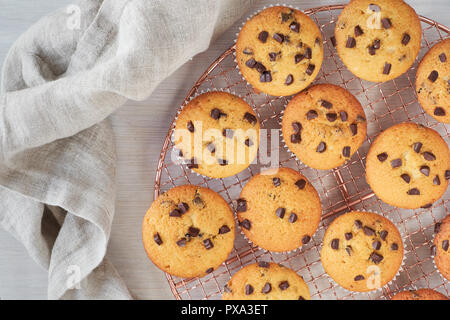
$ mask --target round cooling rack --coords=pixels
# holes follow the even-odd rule
[[[234,248],[227,261],[211,274],[201,278],[183,279],[166,274],[171,289],[176,299],[220,299],[225,285],[233,274],[243,266],[261,260],[281,263],[291,268],[304,278],[311,292],[312,299],[388,299],[398,291],[424,287],[434,289],[450,297],[450,283],[436,270],[430,251],[435,223],[443,219],[450,211],[450,194],[449,190],[429,209],[405,210],[387,205],[376,197],[365,180],[365,159],[370,145],[379,133],[397,123],[408,121],[419,123],[436,130],[450,144],[450,126],[438,122],[424,112],[417,100],[414,83],[418,62],[435,43],[449,37],[450,29],[430,19],[421,16],[422,30],[422,43],[418,59],[406,73],[394,80],[383,83],[368,82],[355,77],[341,62],[330,40],[334,33],[335,22],[344,5],[332,5],[302,11],[311,17],[320,28],[324,41],[324,60],[321,70],[314,83],[331,83],[346,88],[362,103],[367,119],[367,139],[358,151],[344,165],[332,170],[315,170],[305,166],[286,150],[279,133],[268,138],[279,140],[279,149],[270,152],[279,152],[279,165],[296,169],[306,176],[319,193],[323,208],[323,214],[320,226],[310,242],[294,252],[275,254],[258,248],[248,243],[238,231]],[[324,271],[320,261],[320,250],[324,232],[335,216],[351,210],[363,210],[377,212],[392,220],[402,233],[405,246],[405,258],[403,266],[396,278],[380,290],[364,293],[350,292],[337,285]],[[231,46],[202,75],[188,93],[182,105],[199,92],[216,89],[229,91],[243,98],[252,105],[260,120],[262,129],[280,129],[279,121],[283,107],[290,97],[275,97],[256,92],[239,74],[234,58],[235,47]],[[191,171],[184,165],[172,160],[172,151],[176,152],[170,137],[175,125],[175,119],[171,125],[160,154],[155,183],[154,199],[161,193],[179,185],[192,184],[207,187],[219,193],[234,209],[242,187],[253,175],[260,172],[261,166],[255,163],[242,172],[229,178],[215,179],[199,176]]]

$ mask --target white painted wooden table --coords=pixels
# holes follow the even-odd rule
[[[141,243],[141,221],[152,200],[153,192],[153,185],[159,153],[171,120],[188,90],[210,63],[232,44],[236,33],[243,20],[240,20],[214,43],[207,51],[196,56],[160,85],[146,101],[142,102],[129,101],[112,116],[116,139],[118,158],[118,167],[117,174],[118,190],[115,219],[107,255],[113,262],[134,296],[140,299],[169,299],[173,298],[163,272],[159,271],[147,258]],[[0,299],[46,299],[47,273],[40,269],[27,254],[22,245],[0,228]],[[42,16],[58,8],[70,4],[71,0],[0,0],[0,64],[2,64],[8,49],[15,39]],[[449,8],[450,0],[408,0],[418,13],[438,21],[448,26],[450,22]],[[304,9],[321,5],[341,3],[345,0],[302,0],[290,1],[285,3]],[[251,10],[255,10],[276,1],[262,0]]]

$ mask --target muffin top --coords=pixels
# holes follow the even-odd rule
[[[144,247],[149,257],[155,265],[167,273],[181,277],[191,277],[202,276],[211,272],[224,262],[232,250],[235,236],[234,215],[225,200],[212,190],[192,185],[184,185],[173,188],[162,194],[154,201],[144,217],[142,229]]]
[[[391,300],[449,300],[446,296],[441,293],[431,289],[423,288],[422,289],[414,290],[408,290],[400,292],[393,296]]]
[[[434,238],[433,245],[434,260],[436,266],[440,272],[446,279],[450,281],[450,245],[449,247],[450,239],[450,216],[447,216],[443,221],[437,224],[435,228],[436,233]]]
[[[284,112],[282,123],[282,130],[283,138],[290,151],[294,153],[304,164],[316,169],[330,169],[340,166],[354,154],[365,140],[367,128],[364,110],[358,100],[349,92],[343,88],[330,84],[320,84],[311,87],[296,95],[288,104]]]
[[[336,47],[340,58],[351,72],[360,78],[374,82],[384,82],[395,78],[406,72],[415,60],[420,50],[421,36],[421,27],[419,18],[413,9],[407,4],[401,0],[352,0],[344,9],[339,16],[335,29]]]
[[[235,274],[233,276],[224,288],[224,292],[222,298],[224,300],[310,300],[310,293],[308,287],[300,275],[292,270],[279,264],[271,263],[260,261],[260,262],[245,266]]]
[[[263,10],[248,20],[240,31],[236,45],[236,59],[240,70],[243,76],[254,88],[268,94],[278,96],[287,96],[298,92],[307,87],[315,78],[319,72],[323,58],[323,45],[320,31],[312,19],[298,10],[281,6],[275,6]]]
[[[214,178],[228,177],[237,174],[249,166],[255,158],[258,150],[260,125],[257,117],[250,105],[240,98],[227,92],[209,92],[200,95],[193,99],[182,109],[177,118],[173,138],[175,147],[180,150],[180,154],[190,169],[202,175]]]
[[[279,168],[266,170],[250,179],[241,191],[240,197],[237,201],[237,214],[241,229],[248,239],[261,248],[272,251],[281,252],[293,250],[309,242],[319,224],[322,210],[320,200],[317,192],[304,176],[291,168]]]
[[[336,218],[329,226],[325,233],[321,253],[321,260],[326,273],[345,289],[352,291],[364,292],[378,289],[392,280],[398,272],[403,260],[403,245],[400,233],[392,222],[382,216],[375,213],[368,212],[352,211]]]
[[[436,131],[414,123],[400,123],[389,128],[380,134],[371,145],[366,159],[366,173],[367,181],[377,196],[386,203],[398,207],[409,209],[424,207],[426,208],[441,197],[447,188],[450,171],[450,152],[446,143]]]

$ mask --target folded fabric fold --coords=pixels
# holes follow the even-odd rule
[[[44,17],[19,38],[10,50],[3,66],[0,96],[0,225],[22,242],[34,260],[43,268],[48,270],[48,298],[56,299],[131,299],[130,293],[112,265],[105,257],[114,212],[115,192],[115,146],[108,116],[129,99],[142,100],[149,96],[159,83],[196,54],[207,49],[211,41],[226,29],[252,5],[253,0],[85,0]]]

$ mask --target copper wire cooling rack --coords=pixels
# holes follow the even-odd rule
[[[332,83],[348,89],[361,103],[366,113],[368,129],[366,141],[350,160],[337,169],[322,171],[309,168],[288,153],[281,141],[281,137],[272,135],[271,139],[279,139],[280,148],[271,152],[279,152],[280,166],[293,168],[304,174],[319,192],[323,208],[323,215],[319,228],[309,243],[293,253],[274,254],[252,246],[237,232],[234,249],[226,262],[214,272],[202,278],[182,279],[166,274],[171,289],[176,299],[220,299],[225,285],[233,274],[237,272],[242,266],[262,260],[285,264],[300,274],[308,285],[313,299],[388,299],[394,294],[402,290],[426,287],[434,289],[450,296],[450,284],[435,268],[430,252],[433,236],[434,225],[449,213],[450,202],[449,191],[429,209],[405,210],[387,205],[376,197],[365,180],[365,160],[370,144],[380,132],[399,122],[412,121],[434,129],[449,143],[450,137],[448,125],[437,122],[423,111],[417,100],[414,83],[417,64],[433,44],[449,36],[450,29],[426,17],[420,17],[422,24],[422,43],[418,59],[410,70],[399,78],[385,83],[371,83],[357,78],[347,70],[340,60],[330,40],[339,14],[344,5],[335,5],[310,9],[303,12],[312,18],[320,28],[324,41],[324,63],[314,83]],[[338,215],[352,210],[364,210],[378,212],[393,221],[402,233],[405,245],[405,259],[403,267],[396,279],[379,290],[367,293],[352,293],[337,285],[323,270],[320,260],[320,250],[324,232],[331,221]],[[198,80],[186,96],[183,104],[200,91],[211,89],[226,89],[242,97],[253,106],[260,119],[262,128],[279,129],[280,114],[289,98],[268,96],[254,91],[242,78],[237,70],[233,54],[235,49],[233,45],[215,61]],[[207,187],[217,192],[234,208],[241,189],[251,176],[260,172],[260,165],[252,165],[244,171],[232,177],[221,179],[212,179],[198,176],[183,165],[170,161],[173,147],[170,137],[176,123],[172,122],[161,152],[155,182],[155,199],[160,193],[178,185],[193,184]]]

